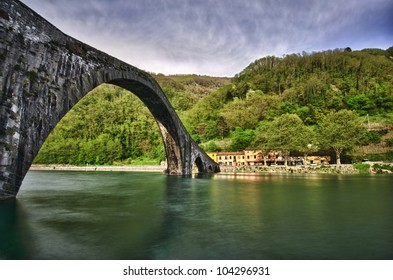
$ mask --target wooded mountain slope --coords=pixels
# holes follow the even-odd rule
[[[392,137],[388,124],[393,124],[393,47],[386,50],[368,49],[360,51],[351,51],[350,49],[287,55],[283,57],[267,57],[256,60],[232,79],[190,75],[166,76],[160,74],[155,76],[193,138],[208,150],[239,150],[248,147],[257,147],[260,131],[260,127],[284,114],[296,114],[311,130],[331,112],[335,112],[345,109],[355,111],[365,123],[371,126],[378,122],[378,127],[363,140],[364,145],[377,145],[387,147],[383,153],[391,151]],[[161,139],[153,119],[145,106],[133,95],[119,88],[107,85],[103,85],[94,90],[67,115],[50,136],[36,159],[36,163],[109,164],[120,162],[133,163],[144,162],[148,159],[158,162],[165,157]],[[373,149],[369,149],[366,153],[373,153]]]
[[[44,144],[35,160],[35,163],[50,164],[72,164],[76,165],[95,164],[99,165],[118,164],[157,164],[166,158],[161,137],[154,119],[146,106],[132,93],[119,87],[107,84],[103,84],[86,95],[59,123]],[[231,79],[191,75],[165,76],[160,74],[155,76],[176,110],[180,114],[193,106],[205,95],[229,83]]]

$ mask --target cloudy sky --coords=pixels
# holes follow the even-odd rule
[[[379,48],[386,49],[393,45],[393,0],[388,0],[21,0],[67,34],[128,63],[151,72],[169,74],[194,74],[221,76],[233,76],[253,61],[267,55],[281,56],[285,54],[307,52],[349,47],[355,50],[366,48]]]

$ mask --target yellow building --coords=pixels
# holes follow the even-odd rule
[[[264,155],[261,150],[245,150],[238,152],[209,152],[207,153],[214,161],[220,165],[227,166],[243,166],[264,165],[266,159],[266,165],[284,165],[284,158],[274,151],[271,151]],[[296,157],[288,157],[288,165],[328,165],[331,159],[330,156],[309,155],[306,157],[306,161],[304,164],[304,157],[300,156]]]
[[[207,152],[206,154],[214,161],[217,163],[217,152]]]
[[[258,150],[246,150],[244,151],[245,155],[245,159],[246,165],[257,165],[262,163],[263,161],[263,155],[262,151]]]
[[[306,165],[329,165],[331,158],[330,156],[316,156],[310,155],[312,156],[306,156]]]
[[[262,151],[254,150],[244,150],[246,151],[234,152],[209,152],[207,153],[214,161],[220,165],[227,166],[235,166],[252,165],[256,165],[262,163],[263,160]]]
[[[219,165],[230,166],[235,166],[240,165],[237,163],[241,163],[244,157],[244,153],[242,152],[218,152],[217,155],[217,161],[216,161]]]

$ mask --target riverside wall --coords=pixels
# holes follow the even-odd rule
[[[222,174],[237,174],[235,173],[244,174],[368,174],[393,174],[393,163],[372,162],[367,165],[369,165],[369,169],[360,170],[356,168],[351,164],[332,165],[306,166],[301,165],[297,166],[221,166],[220,169]],[[30,170],[55,171],[110,171],[133,172],[160,172],[165,173],[167,168],[166,164],[156,165],[133,165],[111,166],[96,166],[92,165],[84,166],[64,165],[52,164],[47,165],[41,164],[35,164],[30,167]],[[198,169],[194,166],[192,173],[198,173]]]
[[[359,171],[350,164],[334,165],[310,166],[224,166],[220,167],[222,173],[255,173],[278,174],[359,174]]]
[[[336,166],[338,165],[315,166],[266,166],[221,166],[221,173],[246,173],[285,174],[359,174],[359,171],[351,164]],[[167,167],[164,165],[152,165],[130,166],[84,166],[62,165],[32,165],[30,170],[63,171],[107,171],[140,172],[164,172]],[[197,169],[193,171],[197,174]]]
[[[129,172],[133,171],[134,172],[165,172],[167,166],[161,165],[152,165],[130,166],[84,166],[62,165],[41,165],[33,164],[29,170],[36,171],[112,171]]]

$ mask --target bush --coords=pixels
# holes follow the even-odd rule
[[[365,174],[363,173],[369,173],[370,171],[370,164],[355,164],[352,166],[359,171],[359,173]]]
[[[383,173],[383,170],[388,170],[393,172],[393,166],[388,164],[378,165],[380,164],[376,164],[372,167],[374,167],[375,172],[379,174],[379,173]]]
[[[360,115],[365,115],[373,108],[375,104],[374,104],[373,100],[369,99],[371,98],[365,95],[366,94],[362,94],[360,95],[356,95],[348,99],[347,103],[349,107],[349,108],[355,111]]]
[[[369,143],[373,143],[377,144],[381,142],[382,138],[382,133],[378,131],[371,131],[367,132],[367,142]]]
[[[217,144],[215,141],[210,141],[209,143],[205,145],[205,151],[210,152],[217,152],[221,151],[221,149]]]

